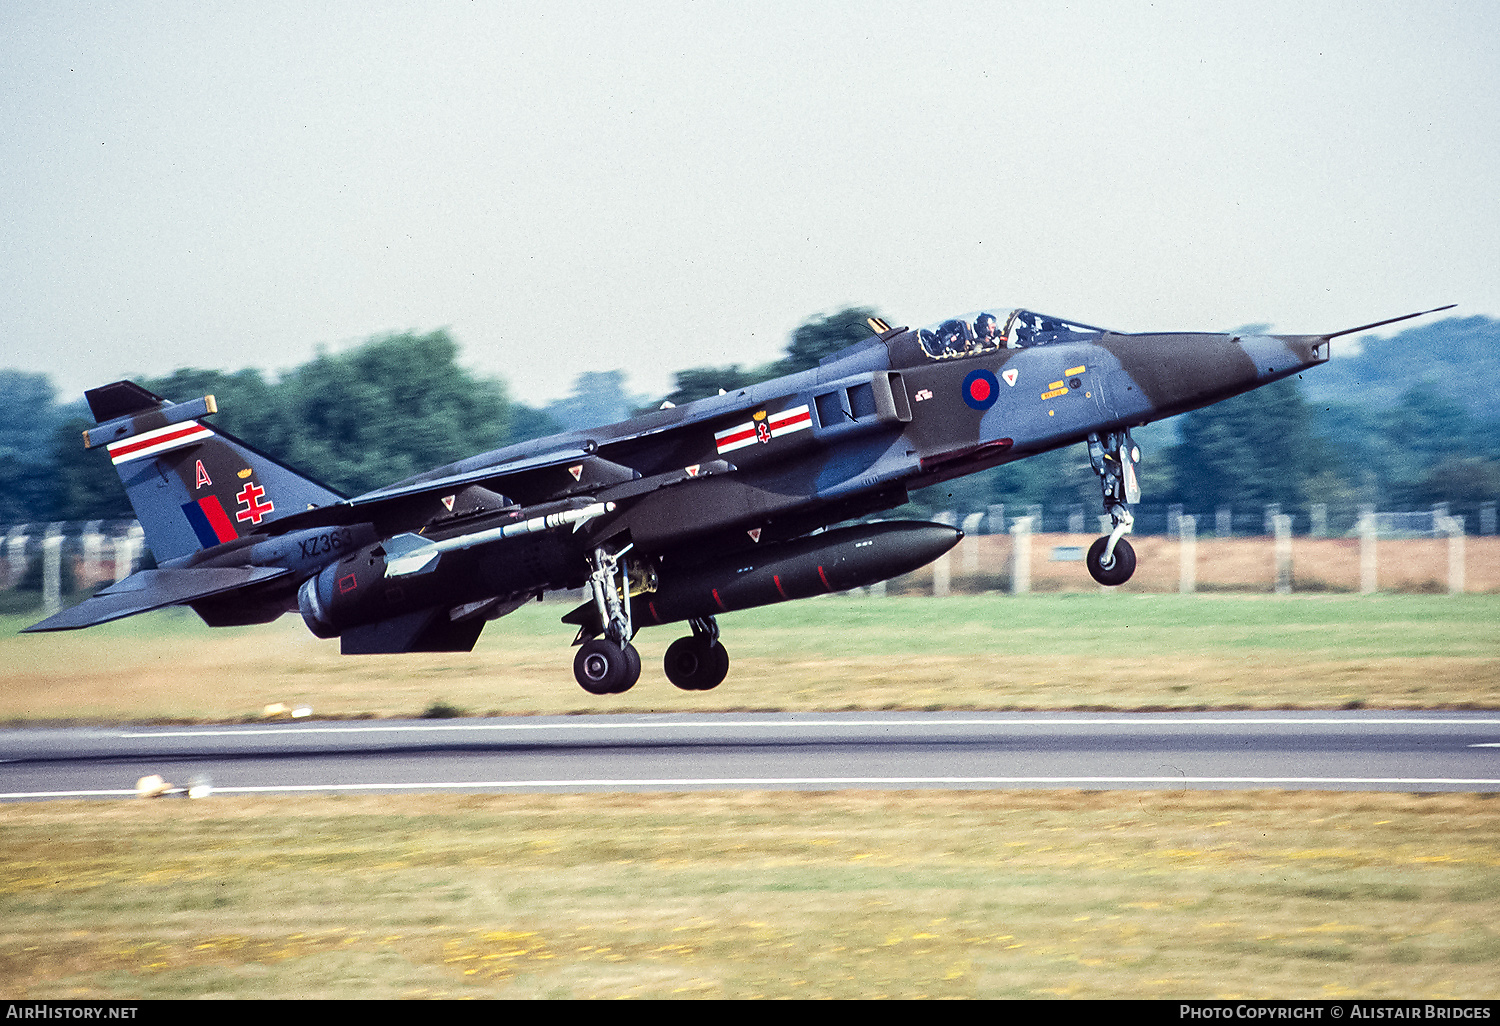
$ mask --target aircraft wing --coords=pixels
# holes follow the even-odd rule
[[[539,479],[551,479],[558,495],[568,495],[568,485],[577,486],[576,490],[629,480],[640,475],[629,469],[609,462],[586,450],[579,448],[469,468],[435,477],[426,475],[331,504],[310,509],[284,517],[269,525],[268,533],[280,534],[312,527],[341,525],[380,520],[383,511],[399,509],[427,497],[443,497],[473,485],[482,485],[523,504],[537,500],[525,493],[534,489]]]
[[[357,507],[391,500],[451,491],[471,485],[485,485],[504,494],[510,494],[504,484],[518,476],[565,466],[607,462],[582,449],[577,449],[545,454],[540,456],[494,464],[436,478],[418,479],[368,492],[347,501],[349,505]]]
[[[37,632],[76,629],[103,623],[170,605],[186,603],[273,579],[291,573],[288,569],[276,567],[230,567],[226,568],[153,569],[140,571],[72,607],[27,628],[22,632]]]
[[[331,504],[286,516],[270,525],[270,532],[278,534],[311,527],[380,521],[387,512],[396,512],[427,499],[443,498],[472,485],[482,486],[523,507],[586,494],[620,502],[662,487],[736,470],[733,464],[723,460],[712,460],[693,466],[645,477],[640,472],[584,449],[572,449],[496,464],[491,464],[440,476],[414,479]]]

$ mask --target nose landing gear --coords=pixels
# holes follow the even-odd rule
[[[1140,460],[1139,448],[1132,441],[1128,428],[1115,432],[1089,434],[1088,447],[1091,464],[1100,479],[1105,513],[1111,517],[1113,529],[1109,535],[1098,539],[1090,548],[1086,561],[1090,575],[1102,585],[1116,586],[1127,582],[1134,572],[1136,561],[1133,549],[1123,537],[1132,530],[1134,518],[1128,506],[1139,501],[1140,493],[1136,467]]]
[[[1125,583],[1133,574],[1136,564],[1136,558],[1132,546],[1123,537],[1117,540],[1112,554],[1106,556],[1106,550],[1111,537],[1099,537],[1091,546],[1086,557],[1086,564],[1090,574],[1098,583],[1108,586],[1115,586]]]

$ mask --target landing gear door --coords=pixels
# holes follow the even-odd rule
[[[1121,447],[1123,477],[1124,481],[1125,500],[1127,504],[1134,505],[1140,501],[1141,493],[1138,476],[1138,467],[1141,457],[1140,449],[1132,440],[1127,429],[1125,433],[1125,445]]]

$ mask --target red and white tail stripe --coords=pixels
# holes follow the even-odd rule
[[[182,424],[175,424],[145,432],[125,440],[108,445],[107,449],[115,465],[204,441],[215,436],[213,431],[196,420]]]

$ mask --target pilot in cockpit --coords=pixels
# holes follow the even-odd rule
[[[1031,323],[1030,315],[1023,313],[1016,317],[1014,325],[1014,341],[1010,344],[1014,348],[1025,348],[1030,346],[1034,339],[1034,329]]]
[[[937,342],[940,354],[947,356],[960,355],[966,351],[970,343],[967,325],[963,320],[954,319],[943,322],[937,329]]]
[[[975,340],[972,347],[976,351],[985,351],[997,347],[1000,342],[996,316],[984,312],[977,318],[974,325]]]

